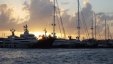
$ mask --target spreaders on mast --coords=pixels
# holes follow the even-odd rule
[[[79,0],[78,1],[78,24],[77,28],[78,32],[78,36],[77,37],[79,41],[80,38],[80,20],[79,9],[79,3],[80,5]]]
[[[55,0],[53,1],[54,7],[53,5],[54,10],[53,13],[53,25],[52,23],[53,29],[53,34],[52,32],[53,36],[53,37],[57,37],[56,36],[55,30],[56,32],[55,27],[56,27],[55,18],[55,13],[56,9],[55,4]]]

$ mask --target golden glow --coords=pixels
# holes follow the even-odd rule
[[[29,16],[28,18],[29,14],[29,13],[25,11],[24,11],[21,9],[17,8],[13,8],[13,12],[11,17],[17,20],[13,22],[15,22],[19,23],[17,24],[22,23],[29,20]]]
[[[64,7],[60,8],[60,15],[62,16],[64,13],[65,9],[63,8]]]
[[[11,32],[9,31],[0,31],[1,32],[0,37],[5,37],[6,38],[11,35]],[[40,36],[44,35],[44,32],[30,32],[30,34],[34,34],[38,39],[42,39],[42,37]],[[76,33],[75,35],[71,34],[73,35],[65,35],[67,36],[66,39],[68,39],[68,36],[72,36],[72,39],[76,39],[76,35],[77,37]],[[87,36],[82,34],[81,36],[81,40],[86,39],[87,39]],[[22,32],[17,32],[16,30],[15,35],[17,36],[21,36],[19,35],[24,33]],[[62,37],[61,37],[60,33],[57,33],[57,38],[64,38]],[[103,36],[100,38],[100,36],[97,36],[97,40],[98,39],[104,39],[104,36]],[[47,36],[51,34],[52,33],[47,33]],[[91,38],[91,37],[90,36],[90,38]]]
[[[90,2],[88,1],[90,0],[83,0],[83,4],[85,5]]]
[[[44,35],[44,32],[31,32],[29,33],[36,35],[34,36],[39,37],[40,35]]]
[[[53,2],[53,0],[50,0],[50,2]]]

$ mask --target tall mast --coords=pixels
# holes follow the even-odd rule
[[[106,34],[107,36],[106,32],[107,34],[106,30],[107,28],[106,21],[106,17],[105,20],[105,41],[106,39]]]
[[[80,39],[80,20],[79,9],[79,3],[80,5],[79,0],[78,1],[78,24],[77,28],[78,32],[78,39]]]
[[[92,32],[92,40],[94,38],[93,29],[94,29],[93,26],[93,17],[92,19],[92,24],[91,28]]]
[[[53,15],[53,25],[52,23],[53,29],[53,33],[52,33],[54,38],[55,36],[56,38],[55,27],[56,26],[55,19],[55,13],[56,9],[55,4],[55,0],[53,2],[54,6],[52,7],[54,8]]]
[[[97,31],[96,27],[97,28],[96,24],[97,20],[96,18],[96,14],[94,12],[95,20],[95,40],[96,38],[96,29]]]

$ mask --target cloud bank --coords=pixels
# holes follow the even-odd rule
[[[20,27],[22,30],[22,26],[25,24],[28,24],[29,25],[29,29],[32,31],[42,31],[46,28],[49,32],[52,32],[52,27],[51,25],[53,21],[53,2],[52,2],[49,0],[31,0],[31,3],[29,4],[26,2],[24,2],[24,3],[23,7],[24,6],[23,10],[29,13],[28,17],[29,17],[28,21],[23,22],[22,24],[18,24],[17,22],[13,22],[18,20],[14,18],[11,18],[11,14],[13,13],[13,9],[9,8],[6,4],[1,4],[0,7],[0,30],[10,30],[8,29],[14,27],[18,30],[19,29],[20,31]],[[92,22],[94,18],[93,14],[96,13],[97,20],[98,30],[102,31],[103,29],[104,31],[104,21],[106,17],[108,22],[109,20],[109,24],[110,23],[112,23],[111,25],[111,27],[113,23],[111,21],[113,21],[113,17],[112,15],[110,16],[111,15],[106,15],[103,13],[97,13],[92,10],[92,6],[89,2],[85,2],[85,4],[83,8],[81,8],[80,15],[81,30],[82,30],[81,32],[83,35],[86,29],[84,23],[86,24],[87,29],[89,32],[90,34],[90,30]],[[62,15],[62,17],[64,25],[65,31],[66,29],[66,34],[73,35],[73,34],[76,35],[77,33],[76,29],[77,25],[77,13],[72,14],[75,16],[73,16],[68,14],[67,11],[64,11]],[[56,24],[57,28],[57,32],[59,32],[58,28],[58,24],[57,22],[59,21],[56,21],[57,25]]]
[[[1,4],[0,7],[0,28],[1,32],[3,30],[9,30],[9,27],[13,27],[17,24],[13,21],[15,21],[15,19],[11,17],[12,13],[13,13],[13,9],[7,8],[9,7],[5,4]]]

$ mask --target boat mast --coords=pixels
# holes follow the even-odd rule
[[[106,22],[106,17],[105,20],[105,41],[106,39],[106,34],[107,36],[106,31],[107,27]]]
[[[80,38],[80,20],[79,9],[79,3],[80,5],[79,0],[78,1],[78,24],[77,28],[78,32],[78,41]]]
[[[108,39],[111,39],[109,38],[110,34],[109,27],[107,23],[108,35]]]
[[[55,13],[56,9],[55,4],[55,0],[53,2],[54,6],[52,7],[54,8],[53,15],[53,25],[52,23],[53,29],[53,33],[52,33],[54,38],[55,36],[56,38],[55,27],[56,26],[55,19]]]
[[[97,31],[96,27],[97,29],[96,23],[97,19],[96,18],[96,14],[94,12],[95,20],[95,40],[96,38],[96,29]]]
[[[92,40],[94,38],[93,29],[94,29],[93,24],[93,17],[92,19],[92,24],[91,28],[92,34]]]

